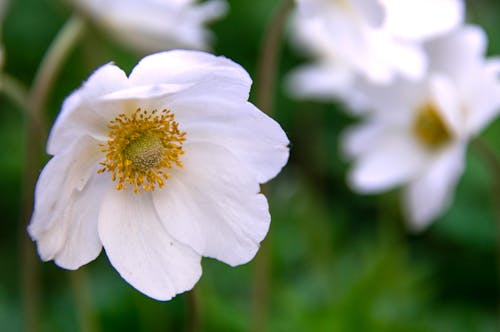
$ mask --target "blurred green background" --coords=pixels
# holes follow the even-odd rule
[[[271,230],[259,255],[269,255],[267,262],[261,257],[244,266],[233,268],[212,259],[203,259],[204,274],[195,288],[201,317],[201,331],[249,331],[251,327],[263,326],[272,331],[500,331],[499,319],[498,226],[495,222],[492,176],[479,155],[469,148],[466,171],[459,184],[452,207],[424,233],[411,235],[405,231],[397,191],[377,196],[357,196],[346,187],[345,177],[348,166],[339,153],[338,142],[340,131],[355,120],[342,113],[341,106],[291,100],[283,91],[283,78],[289,70],[303,61],[285,41],[279,69],[274,116],[286,131],[292,143],[290,161],[282,173],[270,183],[268,193],[272,214]],[[77,278],[54,264],[38,262],[41,276],[40,331],[78,331],[86,326],[79,317],[78,306],[83,293],[91,303],[95,326],[99,331],[184,331],[187,327],[189,307],[186,294],[179,295],[170,302],[156,302],[139,293],[121,279],[102,253],[98,260],[86,266]],[[6,97],[0,96],[0,240],[0,331],[22,331],[24,324],[22,310],[20,265],[21,229],[21,193],[24,158],[24,120],[21,110]],[[5,51],[4,71],[29,86],[43,55],[57,32],[71,15],[71,11],[61,0],[12,0],[3,23],[2,35]],[[265,28],[279,2],[268,0],[231,0],[229,15],[210,26],[217,37],[213,52],[226,56],[243,65],[255,79],[256,61]],[[141,58],[90,27],[81,42],[65,63],[49,103],[48,116],[52,124],[64,98],[82,83],[97,66],[112,61],[128,72]],[[471,0],[467,2],[468,21],[482,25],[490,37],[489,54],[500,54],[500,1]],[[497,120],[482,135],[500,155],[500,124]],[[252,310],[252,301],[263,296],[269,300],[263,312]],[[255,286],[264,286],[264,293],[255,293]]]

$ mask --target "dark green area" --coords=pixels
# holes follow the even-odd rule
[[[281,174],[271,182],[268,194],[272,212],[272,224],[266,243],[270,252],[267,325],[269,331],[454,331],[500,331],[498,306],[499,288],[497,237],[492,195],[492,176],[479,155],[469,148],[466,171],[459,184],[453,205],[443,217],[422,234],[408,234],[404,228],[397,191],[380,196],[357,196],[344,183],[348,164],[342,159],[338,145],[340,132],[354,120],[346,115],[339,106],[291,100],[283,91],[283,79],[287,72],[303,60],[285,42],[276,89],[276,117],[292,141],[290,162]],[[0,232],[0,331],[21,331],[23,326],[20,275],[20,233],[25,234],[21,227],[21,194],[24,142],[22,112],[9,100],[0,95],[0,208],[2,215]],[[184,294],[169,302],[158,302],[143,296],[121,279],[103,254],[83,269],[90,280],[88,295],[95,308],[97,322],[103,331],[183,331],[186,327],[188,300]],[[61,0],[12,0],[4,24],[2,35],[6,56],[4,71],[29,86],[39,63],[49,44],[71,13]],[[251,303],[256,262],[234,268],[210,259],[203,259],[204,274],[196,287],[199,297],[203,331],[247,331],[257,317],[252,317]],[[229,16],[211,25],[217,39],[213,52],[226,56],[243,65],[254,79],[260,42],[267,24],[278,2],[267,0],[231,0]],[[48,115],[50,122],[55,118],[65,97],[88,77],[97,66],[112,61],[129,72],[141,56],[129,52],[92,27],[64,66],[49,104]],[[60,269],[53,262],[41,263],[41,331],[78,331],[80,326],[70,272]],[[470,21],[483,25],[490,37],[489,54],[500,54],[500,1],[472,0],[468,2]],[[484,132],[483,137],[500,155],[500,124],[497,120]]]

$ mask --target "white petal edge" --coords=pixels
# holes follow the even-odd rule
[[[224,57],[198,51],[178,50],[158,53],[146,57],[141,60],[133,70],[129,77],[131,84],[135,86],[166,83],[173,84],[187,84],[202,81],[206,79],[213,79],[214,84],[211,89],[212,93],[219,93],[228,97],[236,99],[247,100],[249,95],[250,87],[252,82],[250,77],[246,71],[238,64]]]
[[[411,132],[386,132],[384,136],[377,141],[372,143],[371,148],[356,160],[354,166],[349,175],[348,180],[351,187],[356,191],[362,193],[374,193],[384,191],[407,182],[415,176],[424,166],[428,158],[427,154],[411,135]]]
[[[76,136],[81,135],[88,134],[90,128],[96,128],[98,132],[107,125],[106,121],[102,121],[103,115],[97,113],[90,105],[101,96],[130,87],[125,73],[119,68],[112,64],[106,64],[95,71],[87,80],[82,87],[73,92],[64,102],[60,113],[49,135],[47,146],[47,150],[49,154],[54,155],[66,147],[69,142],[73,141]]]
[[[227,99],[215,94],[211,94],[210,87],[212,81],[206,81],[173,96],[166,101],[165,106],[173,112],[181,130],[186,131],[187,141],[201,141],[214,143],[222,146],[231,151],[255,176],[260,183],[266,182],[277,175],[287,162],[289,154],[288,146],[289,142],[283,130],[277,122],[258,109],[252,104],[246,101]]]
[[[101,206],[98,225],[99,235],[108,257],[112,265],[127,282],[144,294],[155,299],[165,301],[170,299],[176,295],[191,289],[201,276],[201,257],[189,247],[182,244],[172,237],[163,226],[156,213],[150,191],[136,195],[131,190],[121,191],[111,188],[106,195]]]
[[[454,145],[442,151],[433,161],[428,164],[427,169],[410,183],[407,186],[404,193],[404,209],[407,216],[408,225],[412,231],[420,231],[429,225],[432,221],[443,213],[450,206],[456,185],[463,171],[465,162],[465,143],[461,142]]]
[[[167,181],[164,188],[153,193],[155,206],[165,227],[173,237],[195,249],[201,255],[215,258],[233,266],[245,263],[254,257],[269,228],[270,216],[266,199],[263,195],[258,193],[260,188],[256,180],[243,164],[236,159],[228,150],[216,145],[204,142],[187,144],[183,160],[184,167],[175,171]]]
[[[30,235],[37,243],[39,254],[44,261],[55,259],[59,266],[69,269],[74,269],[96,258],[101,249],[100,242],[97,235],[97,214],[102,188],[97,179],[89,180],[97,177],[96,173],[100,156],[96,142],[88,137],[84,137],[66,151],[52,158],[43,170],[37,183],[35,197],[35,209],[28,230]]]

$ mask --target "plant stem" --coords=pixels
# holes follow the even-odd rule
[[[0,92],[10,98],[23,112],[27,113],[29,108],[28,99],[28,93],[27,89],[23,85],[23,84],[16,79],[5,73],[0,73]]]
[[[81,332],[98,332],[100,329],[96,319],[95,313],[90,296],[87,273],[85,268],[81,268],[78,270],[69,272],[71,286],[73,291]]]
[[[195,287],[190,291],[186,293],[187,309],[188,315],[188,319],[187,332],[199,332],[201,329],[201,316],[199,298],[199,293]]]
[[[39,331],[39,305],[40,299],[39,264],[35,254],[35,248],[25,231],[31,217],[34,200],[34,188],[38,174],[39,165],[43,155],[42,148],[46,136],[45,131],[44,110],[51,91],[63,63],[72,50],[83,31],[83,23],[77,18],[73,17],[65,24],[52,43],[41,63],[35,76],[31,90],[27,100],[27,115],[25,121],[25,135],[26,141],[23,177],[23,195],[22,202],[23,210],[20,234],[21,250],[21,278],[22,296],[25,331]]]
[[[274,94],[279,61],[281,49],[281,42],[289,12],[294,7],[294,0],[282,0],[272,17],[270,22],[266,30],[257,64],[256,93],[256,105],[264,112],[271,116],[274,112]],[[260,250],[255,259],[253,275],[251,316],[250,331],[257,332],[263,332],[266,330],[270,282],[270,236],[269,234],[267,240],[262,242]],[[266,186],[262,191],[268,191],[270,187]]]
[[[499,290],[500,290],[500,160],[493,149],[489,145],[487,142],[479,138],[473,142],[473,146],[477,152],[483,159],[486,165],[490,170],[491,174],[493,178],[492,190],[493,196],[493,203],[495,210],[496,222],[497,232],[496,230],[497,244],[497,262]],[[500,313],[500,291],[498,295],[499,297],[499,315]]]

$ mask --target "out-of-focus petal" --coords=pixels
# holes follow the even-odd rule
[[[455,188],[459,178],[463,171],[465,154],[465,144],[460,143],[452,146],[443,151],[439,156],[427,165],[426,170],[411,182],[407,187],[405,191],[404,207],[407,214],[409,225],[413,230],[418,231],[423,229],[443,212],[450,205]]]
[[[426,152],[420,148],[417,142],[409,135],[402,133],[391,135],[391,133],[386,133],[384,138],[376,142],[372,143],[372,149],[368,151],[355,162],[354,166],[349,175],[349,183],[354,190],[363,193],[373,193],[383,191],[404,183],[416,176],[428,160],[428,156]]]

